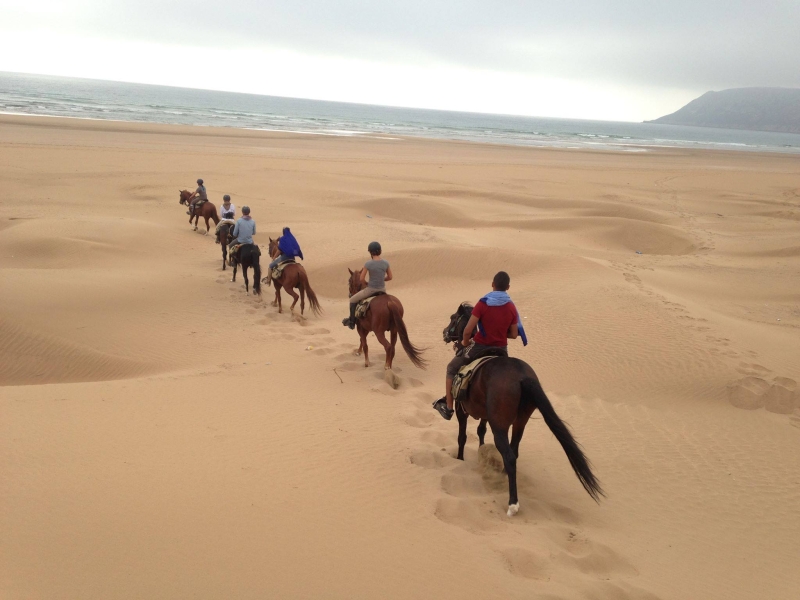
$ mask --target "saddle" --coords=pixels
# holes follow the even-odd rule
[[[195,202],[190,203],[189,210],[193,212],[192,213],[204,204],[204,203],[208,202],[208,200],[204,200],[202,199]]]
[[[485,355],[471,362],[460,369],[453,381],[451,389],[453,398],[460,402],[464,398],[472,380],[481,367],[489,361],[499,356],[496,355]]]
[[[279,279],[282,275],[284,269],[288,266],[292,264],[297,264],[295,260],[293,259],[280,263],[275,267],[273,268],[272,273],[272,279],[275,280]]]
[[[234,258],[238,262],[240,262],[239,256],[241,248],[245,246],[252,245],[256,250],[258,256],[262,256],[261,255],[260,247],[256,244],[236,244],[229,247],[228,261],[230,266],[234,266],[233,265]]]
[[[376,298],[381,295],[385,295],[385,292],[380,292],[372,296],[371,296],[359,302],[356,307],[355,316],[358,319],[364,318],[369,310],[371,302]]]

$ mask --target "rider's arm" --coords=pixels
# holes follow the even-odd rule
[[[518,336],[518,325],[515,323],[510,326],[507,336],[510,339],[516,339]]]
[[[462,345],[466,346],[470,345],[473,332],[479,321],[479,317],[472,315],[469,320],[464,330],[463,334]]]
[[[393,277],[392,272],[390,267],[388,267],[385,276],[385,281],[391,281]]]
[[[368,272],[369,271],[365,268],[367,267],[363,267],[361,272],[360,275],[360,283],[365,285]]]

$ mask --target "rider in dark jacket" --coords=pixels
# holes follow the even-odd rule
[[[281,254],[269,264],[266,282],[271,281],[272,270],[279,264],[297,258],[304,259],[303,254],[297,241],[288,227],[284,227],[282,234],[278,241],[278,248]]]

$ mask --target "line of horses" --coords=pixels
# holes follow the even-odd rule
[[[567,426],[557,415],[532,368],[520,359],[500,356],[488,362],[478,370],[464,395],[456,403],[456,413],[459,426],[457,459],[463,460],[467,437],[466,430],[469,416],[480,421],[477,430],[479,445],[483,445],[488,423],[492,430],[496,448],[501,454],[509,482],[508,517],[515,515],[519,510],[515,465],[519,455],[519,446],[526,426],[535,410],[539,409],[545,423],[561,445],[577,478],[590,496],[598,502],[604,493],[586,457]],[[372,331],[386,351],[384,368],[390,375],[398,338],[411,363],[424,370],[428,363],[423,357],[424,350],[411,343],[403,318],[404,310],[399,299],[392,295],[384,294],[373,298],[365,315],[357,319],[357,329],[361,342],[355,354],[364,356],[365,367],[370,367],[367,337]],[[320,315],[322,310],[303,266],[297,262],[286,266],[278,279],[271,280],[275,288],[275,299],[272,304],[282,313],[281,288],[293,297],[292,313],[299,298],[302,317],[307,295],[313,314]],[[261,296],[260,250],[256,244],[241,245],[237,256],[232,257],[233,271],[232,282],[236,277],[237,267],[241,264],[246,290],[249,294],[248,268],[252,267],[254,276],[253,293]],[[456,352],[462,351],[461,341],[469,316],[462,303],[443,331],[444,343],[452,343]],[[196,232],[199,218],[205,218],[207,236],[210,230],[209,221],[219,224],[216,206],[210,202],[205,202],[189,215]],[[222,248],[224,271],[228,261],[228,246],[233,228],[232,224],[224,223],[218,228],[217,238]],[[349,270],[348,291],[351,296],[365,287],[357,271]],[[278,240],[269,239],[269,255],[273,260],[279,255]],[[180,204],[187,204],[192,192],[180,191]],[[389,381],[396,387],[397,380],[393,375]]]

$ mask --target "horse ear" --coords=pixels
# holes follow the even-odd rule
[[[354,274],[354,273],[349,267],[348,270],[351,276]]]

